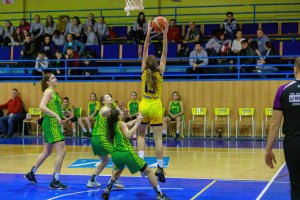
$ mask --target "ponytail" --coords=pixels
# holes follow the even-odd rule
[[[50,73],[46,73],[45,75],[44,73],[43,79],[41,81],[41,88],[43,92],[47,89],[49,85],[48,86],[47,81],[51,80],[50,79],[50,76],[54,74]]]
[[[154,90],[152,91],[157,91],[158,88],[157,83],[157,78],[155,72],[154,72],[149,69],[147,69],[146,74],[146,76],[145,85],[150,87],[150,88]]]
[[[110,111],[110,112],[107,117],[108,136],[108,141],[111,143],[115,142],[114,141],[115,133],[115,129],[119,120],[120,111],[118,109],[114,108],[113,107]]]

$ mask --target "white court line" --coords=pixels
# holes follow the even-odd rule
[[[92,190],[82,191],[71,193],[61,195],[51,198],[47,199],[49,200],[52,200],[67,196],[70,196],[83,193],[92,192],[98,192],[102,190],[103,189],[99,189],[95,190]],[[154,188],[150,187],[136,187],[134,188],[125,188],[121,190],[151,190]],[[183,190],[183,188],[161,188],[164,190]]]
[[[262,191],[256,199],[256,200],[260,200],[262,197],[266,192],[271,185],[274,181],[275,179],[285,166],[286,165],[285,161],[282,165],[274,175],[272,178]]]

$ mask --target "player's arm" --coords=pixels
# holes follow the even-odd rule
[[[176,117],[179,116],[180,116],[184,114],[184,110],[182,101],[179,102],[181,107],[181,113],[180,111],[177,115],[176,113]]]
[[[121,122],[120,124],[120,128],[124,136],[128,138],[129,140],[137,130],[139,125],[140,125],[142,118],[142,116],[138,116],[136,120],[135,119],[135,123],[134,125],[130,130],[127,126],[125,122]]]
[[[149,45],[150,41],[150,34],[152,30],[151,22],[149,20],[148,25],[148,26],[146,38],[144,44],[143,53],[142,68],[142,72],[144,71],[145,67],[146,60],[148,56]]]
[[[170,101],[168,107],[167,111],[167,115],[168,115],[172,116],[171,111],[170,113],[171,109],[171,105],[172,101]]]
[[[270,124],[267,143],[265,150],[266,151],[265,156],[265,162],[270,168],[274,168],[273,163],[273,162],[276,163],[276,161],[274,153],[272,151],[272,147],[276,137],[277,137],[283,116],[283,112],[280,110],[274,110],[272,116],[272,118]]]
[[[168,23],[165,24],[165,28],[166,29],[162,30],[163,36],[163,45],[162,54],[160,60],[159,70],[162,75],[164,74],[166,66],[167,55],[168,47],[168,42],[167,38],[168,28],[169,27]]]

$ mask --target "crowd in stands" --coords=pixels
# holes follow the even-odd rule
[[[4,27],[0,25],[0,45],[7,45],[22,46],[22,48],[20,60],[29,60],[36,59],[35,68],[40,68],[33,71],[33,75],[42,75],[47,67],[62,67],[66,65],[60,60],[64,59],[70,60],[77,59],[88,59],[97,58],[96,54],[87,50],[86,46],[103,44],[103,41],[117,37],[112,27],[108,27],[103,16],[99,17],[98,22],[93,13],[89,13],[86,22],[82,23],[79,17],[75,16],[71,18],[66,15],[58,16],[57,24],[51,15],[47,16],[45,23],[41,21],[40,16],[36,15],[32,24],[30,24],[24,19],[21,20],[19,26],[14,26],[8,19],[5,23]],[[179,51],[177,56],[182,57],[190,57],[189,62],[190,67],[187,68],[187,73],[203,73],[236,71],[236,67],[225,68],[221,68],[210,70],[204,67],[208,65],[230,64],[234,65],[239,64],[244,65],[242,72],[252,72],[277,71],[276,67],[268,67],[264,69],[264,64],[280,64],[282,60],[268,56],[280,55],[275,50],[268,36],[264,34],[262,29],[257,29],[257,37],[245,39],[237,21],[233,16],[233,12],[227,12],[222,28],[214,31],[213,37],[207,38],[193,21],[189,22],[185,36],[182,37],[181,30],[177,25],[175,19],[170,19],[169,24],[168,39],[170,43],[176,43],[181,44],[184,53]],[[144,13],[140,12],[130,32],[128,32],[127,40],[132,40],[138,44],[142,43],[147,32],[147,19]],[[95,63],[90,62],[70,61],[67,65],[69,75],[87,75],[96,73],[96,70],[71,70],[77,67],[84,66],[90,66]],[[226,60],[226,56],[238,56],[257,56],[257,58],[243,58],[239,60],[231,58]],[[150,35],[152,40],[160,40],[161,33],[154,32]],[[51,70],[57,75],[62,75],[66,73],[62,70],[56,69]],[[21,64],[24,68],[32,64],[27,62]],[[194,49],[188,49],[190,43],[194,43]],[[224,58],[208,58],[213,56],[221,56]],[[48,59],[57,59],[53,62],[48,62]]]

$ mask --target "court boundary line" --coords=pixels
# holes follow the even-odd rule
[[[275,179],[285,166],[286,165],[285,161],[278,170],[271,179],[265,187],[261,192],[256,199],[256,200],[260,200],[269,188],[274,181]]]
[[[205,187],[199,192],[191,198],[191,200],[195,200],[195,198],[196,198],[202,194],[204,192],[216,182],[218,181],[216,180],[211,181],[206,187]]]

